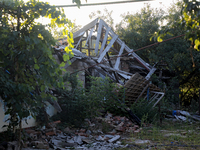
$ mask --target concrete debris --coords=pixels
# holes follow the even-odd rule
[[[112,143],[120,139],[120,135],[116,135],[116,136],[109,140],[107,141],[110,143]]]
[[[140,140],[138,139],[134,141],[135,144],[139,144],[152,143],[148,140]]]
[[[79,136],[76,136],[73,138],[74,142],[80,145],[84,144],[83,143],[82,138],[84,137],[77,135]]]
[[[30,129],[26,129],[24,134],[23,140],[24,138],[23,145],[23,149],[54,149],[59,150],[70,149],[93,150],[98,149],[105,150],[109,150],[127,147],[129,145],[123,145],[122,142],[123,138],[122,138],[124,133],[129,132],[140,131],[141,129],[136,125],[130,121],[126,117],[114,116],[110,113],[106,113],[105,117],[99,117],[93,121],[87,120],[88,124],[89,123],[87,128],[82,128],[78,130],[67,127],[61,131],[57,129],[56,124],[60,122],[51,123],[44,127],[41,127],[41,129],[36,129],[32,128]],[[102,127],[102,121],[111,126],[111,130],[107,131]],[[94,124],[94,127],[89,125]]]
[[[32,147],[39,149],[49,149],[49,144],[45,141],[46,142],[42,141],[32,141],[31,144]]]
[[[174,117],[178,120],[183,121],[191,120],[189,121],[200,121],[200,119],[199,115],[191,115],[189,112],[185,111],[177,110],[173,110],[172,115],[173,116],[169,115],[165,116],[168,118],[172,118]]]
[[[106,135],[103,137],[111,139],[111,138],[115,137],[112,135]]]
[[[99,135],[96,139],[98,141],[104,141],[104,138],[103,137]]]
[[[178,133],[168,133],[163,135],[165,136],[163,137],[168,137],[173,136],[185,138],[187,137],[183,135]]]
[[[89,130],[87,130],[86,133],[87,135],[91,135],[93,133]]]
[[[88,139],[82,139],[83,143],[88,144],[92,144],[94,142],[92,140]]]

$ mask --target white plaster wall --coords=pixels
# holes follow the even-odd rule
[[[4,127],[3,129],[4,124],[5,125],[8,125],[9,124],[8,121],[6,121],[9,117],[9,115],[5,115],[4,103],[2,99],[0,99],[0,132],[6,131],[7,128]],[[30,117],[27,117],[27,123],[25,122],[25,118],[22,122],[22,128],[26,128],[36,126],[37,124],[35,120],[32,116],[28,116]],[[47,103],[47,107],[46,110],[48,115],[51,116],[52,116],[58,112],[55,109],[50,103],[46,102]]]

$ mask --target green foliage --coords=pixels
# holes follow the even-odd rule
[[[67,90],[68,89],[64,89],[58,88],[56,89],[58,96],[58,102],[61,107],[62,111],[60,114],[58,114],[51,119],[59,119],[63,122],[68,123],[66,124],[74,126],[76,127],[80,127],[84,120],[87,116],[88,107],[87,106],[87,99],[86,99],[84,90],[81,86],[77,75],[71,75],[67,73],[64,77],[64,81],[70,83],[66,86],[69,86],[69,84],[71,88]]]
[[[153,103],[150,103],[146,100],[148,99],[141,99],[136,103],[134,103],[131,107],[131,109],[133,113],[134,114],[138,117],[141,118],[144,123],[151,123],[155,121],[156,121],[156,120],[158,117],[158,110],[155,109],[157,108],[153,108]]]
[[[7,104],[7,110],[5,114],[10,114],[10,126],[16,126],[22,118],[24,118],[30,115],[35,116],[40,108],[44,106],[44,101],[47,99],[55,99],[57,98],[51,95],[50,88],[55,87],[63,88],[64,82],[63,83],[62,71],[53,56],[53,50],[52,45],[55,45],[55,41],[51,33],[50,29],[56,26],[61,27],[65,30],[71,26],[71,22],[67,19],[65,17],[63,9],[52,7],[47,3],[32,0],[26,3],[22,1],[15,1],[11,2],[5,1],[0,2],[0,52],[0,60],[1,64],[0,73],[0,96]],[[47,17],[51,19],[51,24],[45,26],[35,21],[41,17]],[[69,50],[73,47],[72,44],[73,40],[72,35],[66,31],[69,43]],[[68,58],[65,60],[69,60],[69,56]]]
[[[56,89],[58,96],[58,101],[62,109],[62,112],[53,117],[52,119],[56,120],[60,119],[63,122],[67,123],[67,124],[72,126],[79,127],[84,124],[83,123],[84,119],[89,118],[91,119],[97,116],[101,115],[100,111],[104,111],[104,112],[108,111],[119,115],[120,110],[119,107],[120,105],[116,99],[118,98],[114,90],[117,90],[116,86],[112,83],[111,83],[110,79],[106,77],[107,78],[103,79],[99,77],[91,77],[91,81],[89,90],[87,91],[80,86],[79,83],[78,79],[76,75],[72,75],[74,76],[68,74],[64,76],[64,81],[68,81],[72,87],[72,88],[67,90],[65,89],[59,89],[61,88]]]
[[[81,0],[72,0],[72,2],[77,4],[78,8],[80,8],[81,4]],[[86,2],[88,1],[86,0],[85,0]]]
[[[124,94],[124,88],[122,87],[118,87],[116,83],[112,83],[110,79],[107,76],[105,79],[98,77],[91,77],[91,86],[88,92],[87,93],[87,99],[91,100],[90,101],[91,109],[94,109],[93,112],[98,112],[98,109],[102,109],[106,111],[108,111],[114,114],[115,115],[123,115],[123,113],[120,108],[123,105],[120,103],[123,103],[125,99]],[[97,113],[96,115],[98,115]]]
[[[164,17],[167,22],[166,25],[161,27],[161,30],[159,30],[154,38],[159,42],[160,39],[165,40],[179,35],[186,34],[186,36],[177,38],[164,43],[159,44],[159,46],[153,50],[150,56],[151,61],[158,62],[166,67],[161,67],[164,71],[168,70],[170,76],[171,74],[171,79],[167,81],[166,97],[169,101],[174,103],[177,106],[183,105],[185,106],[190,105],[191,99],[197,99],[197,95],[200,82],[198,82],[199,76],[199,61],[200,55],[198,51],[198,44],[199,44],[198,40],[195,26],[191,25],[192,17],[194,20],[193,12],[190,12],[188,8],[193,2],[185,2],[177,1],[177,3],[172,5],[168,10],[168,14]],[[180,97],[181,100],[177,99]],[[194,2],[195,6],[197,4]]]
[[[0,141],[1,143],[6,142],[12,141],[15,140],[15,136],[11,130],[6,130],[8,131],[1,132],[0,135]]]
[[[155,32],[159,30],[160,24],[163,21],[164,17],[164,11],[161,9],[155,9],[151,8],[150,4],[145,4],[145,5],[141,10],[141,11],[134,14],[128,13],[122,16],[123,20],[116,26],[116,32],[123,41],[125,41],[128,46],[133,49],[137,49],[154,43],[154,41],[150,41],[151,36],[153,36]],[[139,56],[149,63],[150,62],[149,55],[150,55],[153,48],[150,48],[137,52]]]
[[[200,38],[200,33],[198,29],[199,29],[200,10],[199,5],[200,7],[200,2],[197,0],[190,1],[186,0],[184,0],[183,6],[182,17],[183,18],[181,24],[182,22],[182,27],[184,27],[188,32],[186,33],[186,37],[191,40],[191,41],[195,43],[195,47],[198,51],[199,42]]]
[[[113,11],[108,12],[110,11],[109,10],[105,8],[103,12],[99,10],[98,10],[95,12],[91,12],[91,14],[89,16],[90,19],[94,19],[99,18],[105,21],[109,26],[109,28],[110,26],[113,31],[114,29],[114,18],[113,20],[112,15]]]
[[[189,112],[193,112],[191,113],[196,114],[197,111],[198,113],[199,109],[199,102],[193,99],[192,98],[191,103],[189,108]]]

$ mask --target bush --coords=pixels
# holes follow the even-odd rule
[[[51,118],[53,120],[61,120],[61,122],[65,123],[71,126],[78,127],[82,124],[84,120],[87,116],[88,106],[87,101],[84,90],[76,75],[72,75],[66,74],[64,78],[66,83],[70,83],[70,87],[69,85],[64,89],[59,89],[61,88],[54,90],[56,91],[55,93],[57,94],[58,102],[63,112],[59,113]]]
[[[91,119],[95,117],[100,115],[100,111],[104,111],[104,112],[108,111],[114,114],[118,114],[118,115],[122,112],[119,108],[119,102],[117,101],[118,97],[116,93],[117,88],[115,83],[111,83],[110,79],[106,77],[105,79],[98,77],[90,77],[91,85],[87,91],[83,88],[81,86],[79,83],[77,76],[69,76],[69,75],[64,78],[71,84],[72,89],[68,90],[64,89],[56,89],[56,92],[58,96],[58,102],[62,109],[62,112],[52,117],[53,120],[60,120],[63,122],[75,127],[79,127],[83,125],[84,119],[88,118]]]
[[[120,92],[120,90],[124,90],[117,87],[116,83],[112,83],[110,79],[107,76],[105,79],[98,77],[90,77],[91,79],[91,87],[90,87],[88,92],[87,93],[87,97],[89,101],[90,104],[89,104],[92,108],[91,110],[93,113],[96,112],[98,113],[98,109],[104,110],[105,112],[108,111],[114,114],[114,115],[118,115],[121,114],[121,109],[119,109],[120,105],[120,104],[118,101],[118,99],[120,99],[116,91]],[[99,114],[94,114],[97,115]]]
[[[134,103],[131,107],[132,112],[138,117],[142,120],[147,123],[151,123],[155,121],[156,121],[157,117],[158,119],[158,113],[157,115],[158,111],[154,108],[153,107],[153,103],[150,103],[150,105],[146,99],[141,99],[136,103]]]

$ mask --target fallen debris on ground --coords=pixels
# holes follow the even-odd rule
[[[104,149],[106,150],[120,148],[124,148],[128,146],[121,143],[124,138],[126,133],[135,133],[141,130],[138,125],[135,124],[125,117],[118,116],[114,116],[110,113],[108,111],[104,117],[97,117],[93,122],[86,118],[86,122],[88,126],[87,128],[75,129],[68,127],[62,130],[62,131],[58,129],[57,125],[61,121],[55,121],[57,122],[50,123],[46,126],[40,129],[34,128],[25,129],[23,133],[23,149],[57,149],[61,150],[74,148],[77,149],[85,149],[83,150],[92,149]],[[110,130],[104,131],[102,126],[103,122],[109,126]]]

